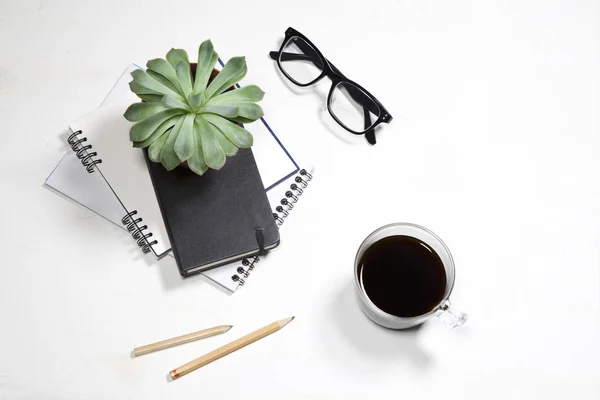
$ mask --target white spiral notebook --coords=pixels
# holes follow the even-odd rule
[[[69,144],[73,149],[64,156],[45,182],[48,186],[119,226],[128,230],[144,252],[151,252],[159,258],[170,252],[170,244],[142,153],[139,149],[132,148],[128,136],[129,123],[121,116],[128,104],[139,101],[128,89],[129,72],[139,67],[132,65],[123,74],[98,110],[71,124]],[[274,133],[265,120],[260,120],[248,126],[255,138],[253,149],[262,179],[278,223],[282,222],[312,177],[311,170],[302,172],[295,159]],[[204,272],[205,276],[231,291],[244,283],[259,258],[228,265]],[[134,213],[136,218],[126,218]]]

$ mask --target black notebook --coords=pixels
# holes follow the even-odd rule
[[[144,152],[155,191],[176,261],[182,275],[187,276],[252,256],[273,248],[279,244],[279,232],[251,149],[240,149],[237,155],[227,158],[227,162],[220,171],[210,170],[200,177],[187,168],[179,167],[172,171],[168,171],[160,164],[149,161],[146,149]]]

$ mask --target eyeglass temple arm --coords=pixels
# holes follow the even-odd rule
[[[372,123],[370,113],[377,115],[380,110],[375,107],[369,107],[364,104],[372,105],[373,103],[363,92],[351,86],[347,86],[346,89],[349,95],[363,107],[365,125],[365,129],[370,127]],[[323,66],[319,59],[306,54],[291,53],[283,52],[281,55],[281,61],[291,61],[304,60],[312,62],[316,66],[323,69]],[[374,132],[374,128],[364,131],[368,142],[373,145],[376,143]],[[337,74],[345,78],[346,78],[337,67],[336,67],[328,60],[327,60],[332,70]],[[278,60],[280,52],[276,51],[271,51],[269,54],[273,60]]]
[[[371,128],[365,131],[365,137],[367,140],[371,145],[376,145],[375,130],[374,128]],[[366,129],[370,127],[372,123],[371,118],[371,113],[366,109],[368,108],[363,107],[364,117],[365,125],[364,123],[364,128]]]

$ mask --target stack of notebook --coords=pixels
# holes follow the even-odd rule
[[[282,224],[312,177],[312,170],[301,169],[291,151],[285,147],[264,118],[248,126],[255,139],[252,149],[241,149],[236,156],[229,157],[224,167],[218,171],[210,170],[201,177],[182,167],[168,173],[161,165],[149,161],[144,150],[132,147],[128,133],[130,124],[122,115],[128,105],[139,100],[129,89],[130,72],[139,67],[132,65],[124,72],[98,110],[72,123],[67,141],[71,149],[62,159],[46,180],[46,185],[126,230],[144,253],[151,253],[157,258],[169,255],[175,257],[182,276],[201,273],[232,292],[245,283],[260,255],[280,244],[278,226]]]

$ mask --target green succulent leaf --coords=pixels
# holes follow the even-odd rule
[[[188,103],[190,106],[194,111],[198,110],[200,106],[201,106],[205,99],[203,93],[199,93],[197,94],[193,94],[189,96],[188,97]]]
[[[146,102],[152,102],[161,103],[162,99],[164,96],[161,94],[138,94],[137,96],[142,100]]]
[[[242,70],[238,75],[234,76],[228,81],[217,91],[215,95],[218,95],[228,90],[233,87],[233,86],[244,78],[247,72],[247,67],[245,64]]]
[[[232,122],[220,116],[212,114],[206,114],[202,116],[211,124],[215,126],[235,145],[240,148],[248,148],[252,146],[253,142],[253,137],[247,130]]]
[[[209,168],[205,161],[202,146],[201,133],[201,129],[196,120],[194,126],[194,139],[196,147],[194,153],[190,159],[188,159],[188,165],[192,171],[199,175],[204,174]]]
[[[189,65],[189,60],[188,55],[186,51],[182,49],[176,49],[172,48],[166,55],[166,59],[173,68],[176,68],[179,63],[179,62],[184,61],[188,63]]]
[[[209,72],[209,80],[212,75],[212,74],[215,69],[215,67],[219,58],[218,53],[216,52],[214,52],[212,57],[209,63],[212,67],[210,71]],[[206,81],[208,82],[205,82],[203,86],[204,86],[203,90],[204,90],[208,87],[208,83],[210,82]]]
[[[206,89],[208,81],[217,59],[216,54],[214,51],[214,47],[211,41],[207,40],[200,45],[198,55],[197,66],[193,90],[196,94],[202,92]]]
[[[183,110],[175,109],[167,109],[134,124],[132,126],[130,130],[130,137],[131,141],[135,142],[139,142],[144,140],[151,136],[154,131],[164,122],[168,119],[174,116],[183,114],[185,112]]]
[[[128,121],[133,122],[137,122],[149,117],[154,114],[165,110],[166,108],[164,105],[158,102],[143,102],[139,103],[135,103],[130,105],[125,112],[124,116]]]
[[[167,60],[158,58],[157,59],[149,60],[146,65],[148,69],[148,73],[153,72],[163,77],[169,81],[174,86],[175,90],[180,90],[180,86],[178,78],[176,72],[174,68]]]
[[[211,124],[208,124],[218,141],[226,156],[234,156],[238,151],[238,147],[234,144],[228,139],[224,135],[218,128]]]
[[[149,89],[154,92],[150,94],[160,93],[161,94],[168,94],[181,101],[185,101],[185,99],[177,92],[166,86],[158,81],[152,77],[145,71],[137,69],[131,72],[135,82],[141,86],[145,88]]]
[[[245,124],[254,122],[256,120],[252,120],[241,117],[237,116],[239,117],[229,118],[230,121],[237,123]]]
[[[222,116],[226,118],[232,118],[238,116],[239,112],[238,107],[225,105],[218,105],[214,106],[208,106],[203,107],[199,110],[201,114],[208,113],[214,114]]]
[[[142,141],[137,142],[133,142],[133,146],[137,148],[145,148],[149,146],[156,140],[166,131],[168,130],[176,124],[178,119],[184,116],[176,116],[168,119],[156,128],[156,130],[146,139]]]
[[[169,136],[170,132],[171,131],[167,131],[162,134],[156,141],[149,146],[148,151],[148,156],[150,160],[157,163],[161,161],[161,153],[164,146]]]
[[[205,162],[210,168],[219,170],[225,163],[226,159],[225,154],[213,132],[210,127],[210,125],[203,117],[199,117],[195,119],[199,127],[203,153]]]
[[[247,70],[246,66],[245,57],[233,57],[226,63],[224,67],[208,86],[205,93],[205,97],[208,99],[221,93],[240,80],[245,74]]]
[[[264,92],[256,85],[248,85],[229,92],[223,93],[217,96],[210,98],[206,103],[206,105],[233,104],[241,102],[256,102],[262,100],[264,96]]]
[[[132,92],[139,96],[140,95],[161,95],[162,97],[162,93],[159,92],[148,88],[141,85],[137,82],[135,80],[129,83],[130,89]]]
[[[252,103],[242,103],[238,105],[238,113],[237,117],[240,117],[253,122],[257,120],[262,117],[264,113],[262,109],[258,104]]]
[[[187,112],[192,112],[192,110],[188,104],[180,101],[168,95],[164,95],[161,101],[161,104],[166,108],[179,109],[183,110]]]
[[[169,136],[166,141],[161,151],[160,156],[160,161],[167,170],[170,171],[177,167],[181,163],[175,151],[174,147],[177,139],[182,127],[184,119],[180,118],[177,123],[170,131]]]
[[[195,149],[194,136],[194,124],[195,114],[187,114],[182,125],[180,132],[175,143],[174,149],[176,154],[181,162],[188,160],[193,154]]]
[[[167,87],[176,92],[179,92],[180,89],[173,85],[168,79],[161,75],[149,69],[145,72],[149,75],[154,79],[156,80]]]
[[[192,93],[192,83],[191,72],[189,62],[181,61],[176,68],[177,76],[181,85],[183,93],[182,94],[185,99]]]

